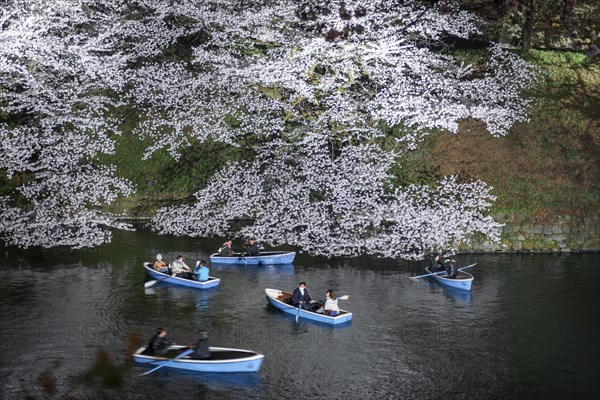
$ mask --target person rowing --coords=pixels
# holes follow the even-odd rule
[[[183,255],[178,255],[175,261],[171,263],[172,274],[177,277],[189,279],[194,279],[194,275],[189,266],[183,261]]]
[[[440,259],[440,254],[438,253],[433,253],[433,257],[430,263],[429,268],[429,272],[432,273],[438,272],[440,271],[444,271],[446,268],[445,264]]]
[[[244,247],[244,254],[247,256],[259,256],[260,254],[260,250],[258,244],[256,243],[254,238],[250,238],[248,241],[247,246]]]
[[[312,305],[316,301],[312,300],[308,292],[305,282],[300,282],[298,287],[294,291],[291,298],[291,305],[295,307],[303,308],[307,310],[312,311],[313,307]]]
[[[172,343],[167,337],[167,330],[162,328],[158,328],[156,333],[150,340],[147,347],[148,352],[153,355],[162,355],[166,354],[169,350]]]

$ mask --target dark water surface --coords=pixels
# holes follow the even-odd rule
[[[220,288],[202,291],[160,284],[145,290],[142,262],[152,260],[159,251],[168,262],[181,253],[188,263],[207,257],[223,240],[160,237],[145,231],[116,233],[113,243],[93,250],[22,250],[0,247],[1,338],[0,343],[0,398],[124,398],[133,399],[196,398],[334,399],[535,398],[591,398],[600,388],[597,378],[600,374],[600,255],[467,255],[459,257],[459,264],[479,263],[469,271],[476,277],[471,294],[449,291],[435,283],[408,280],[409,276],[421,273],[424,264],[372,258],[330,260],[299,255],[292,266],[213,266],[210,273],[222,279]],[[168,328],[170,339],[183,344],[193,343],[200,329],[208,330],[215,345],[256,350],[267,356],[259,374],[196,374],[165,368],[145,377],[135,376],[147,369],[130,364],[126,353],[140,333],[147,340],[159,325]],[[303,279],[313,297],[323,299],[326,288],[351,296],[342,306],[355,314],[351,325],[338,329],[300,320],[300,324],[267,304],[264,288],[292,289]]]

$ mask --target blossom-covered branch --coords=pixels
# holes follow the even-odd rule
[[[10,180],[17,176],[23,183],[1,199],[2,223],[0,233],[8,242],[23,245],[52,245],[92,246],[110,238],[103,225],[121,227],[114,217],[100,211],[100,206],[133,192],[132,186],[118,176],[114,168],[101,162],[101,155],[113,153],[120,122],[114,117],[122,107],[134,112],[139,123],[134,132],[147,143],[146,158],[165,148],[177,159],[182,149],[198,141],[211,140],[245,148],[243,158],[222,170],[197,194],[197,205],[162,209],[153,221],[159,232],[198,236],[230,234],[230,220],[249,218],[254,222],[235,234],[256,236],[268,243],[297,245],[313,253],[327,255],[376,254],[416,259],[429,249],[455,246],[475,231],[497,240],[497,224],[484,214],[493,200],[488,186],[481,182],[459,184],[452,176],[433,186],[392,187],[389,168],[433,130],[457,131],[459,120],[473,117],[484,122],[492,135],[504,135],[515,122],[525,120],[527,103],[519,93],[534,83],[534,72],[524,61],[492,44],[488,49],[485,67],[470,65],[454,56],[445,40],[449,36],[467,38],[477,32],[475,17],[461,10],[455,1],[437,1],[427,5],[418,1],[392,2],[381,0],[232,1],[220,0],[166,2],[159,0],[117,1],[12,1],[2,13],[0,39],[0,100],[5,114],[0,121],[1,152],[0,169]],[[390,146],[382,127],[404,126],[395,146]]]

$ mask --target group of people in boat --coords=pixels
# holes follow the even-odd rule
[[[154,262],[152,268],[156,271],[178,277],[202,282],[209,280],[209,269],[204,260],[198,261],[193,269],[188,266],[183,260],[183,255],[178,255],[175,260],[168,265],[164,262],[161,254],[157,254]]]
[[[157,329],[156,333],[151,338],[146,347],[145,353],[150,355],[159,356],[164,356],[171,350],[171,346],[174,345],[167,337],[167,330],[161,327]],[[189,356],[190,358],[197,359],[210,359],[212,356],[210,350],[210,344],[208,338],[208,334],[205,330],[200,332],[200,337],[194,346],[190,346],[194,351]]]
[[[260,248],[258,244],[254,238],[250,238],[243,246],[242,255],[249,256],[260,256]],[[233,256],[234,253],[232,249],[232,241],[230,240],[224,243],[218,250],[218,253],[222,256]]]
[[[449,258],[441,262],[440,253],[434,253],[429,268],[430,273],[445,271],[446,273],[445,278],[454,279],[458,276],[458,269],[456,261],[454,258]]]
[[[305,282],[300,282],[298,286],[294,291],[291,298],[289,300],[289,305],[329,316],[336,316],[340,313],[340,309],[338,305],[338,301],[332,289],[327,290],[325,294],[326,298],[323,300],[316,301],[312,299],[308,292]]]

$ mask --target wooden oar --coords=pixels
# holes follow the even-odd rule
[[[417,280],[418,279],[424,277],[441,274],[446,272],[445,269],[444,271],[440,271],[436,272],[413,277],[409,277],[409,279]],[[476,263],[469,265],[458,269],[458,271],[464,270],[464,269],[472,267],[478,264]]]
[[[147,375],[167,365],[176,360],[184,357],[190,354],[195,350],[193,349],[188,349],[177,356],[165,362],[149,371],[148,371],[137,376],[142,376]]]
[[[162,281],[172,276],[170,275],[167,276],[162,278],[158,280],[152,280],[144,283],[145,287],[145,288],[149,288]]]
[[[458,271],[464,270],[464,269],[472,267],[478,264],[476,263],[469,265],[458,269]]]
[[[244,262],[247,267],[247,261],[244,253],[242,251],[239,256],[238,261],[244,261]]]

